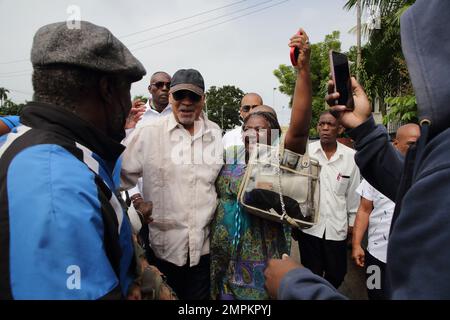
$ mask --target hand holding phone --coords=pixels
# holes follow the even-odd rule
[[[336,93],[335,84],[332,80],[328,81],[328,93],[325,98],[326,101],[330,107],[330,113],[337,118],[344,127],[349,129],[357,127],[364,122],[371,116],[372,108],[369,100],[361,85],[357,81],[357,80],[351,76],[352,92],[354,103],[354,109],[350,109],[345,105],[336,105],[336,102],[341,94]]]
[[[301,68],[306,62],[309,63],[310,50],[309,41],[308,37],[306,33],[302,28],[290,39],[289,47],[290,45],[290,57],[291,63],[294,67]]]
[[[354,110],[354,104],[352,86],[349,65],[347,55],[330,50],[330,68],[334,84],[334,92],[339,93],[339,98],[333,102],[336,105],[344,105],[350,110]]]

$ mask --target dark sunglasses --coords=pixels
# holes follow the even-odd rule
[[[186,98],[190,100],[191,102],[196,103],[200,101],[202,97],[201,96],[196,94],[193,92],[186,90],[182,90],[172,93],[173,97],[176,101],[180,101],[186,99]]]
[[[260,105],[243,105],[245,106],[241,106],[242,111],[244,112],[248,112],[252,109]]]
[[[165,85],[169,90],[170,88],[171,82],[164,82],[160,81],[162,82],[157,82],[150,84],[153,85],[159,89],[163,88]]]

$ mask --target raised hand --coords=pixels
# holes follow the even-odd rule
[[[303,69],[305,66],[309,66],[311,49],[309,39],[305,31],[301,28],[300,28],[299,32],[290,38],[289,48],[290,47],[295,47],[299,49],[299,53],[297,61],[297,66],[295,67],[299,70]]]
[[[126,121],[125,128],[126,129],[131,129],[135,128],[137,124],[142,118],[142,117],[146,110],[145,104],[146,103],[139,99],[133,100],[132,107]]]
[[[339,120],[343,126],[350,129],[354,128],[358,126],[364,122],[370,117],[372,110],[370,103],[364,90],[354,77],[351,78],[353,96],[354,104],[355,105],[354,110],[350,110],[344,105],[334,105],[335,101],[339,98],[339,93],[334,93],[334,83],[331,79],[328,83],[328,93],[325,98],[327,102],[331,107],[330,108],[331,113]]]

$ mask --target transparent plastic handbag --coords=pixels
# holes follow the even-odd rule
[[[321,168],[318,161],[309,157],[308,151],[303,156],[283,148],[283,146],[271,146],[263,144],[257,144],[251,154],[238,195],[239,202],[248,212],[263,218],[291,225],[292,227],[304,229],[314,226],[319,220],[320,182],[319,176]]]

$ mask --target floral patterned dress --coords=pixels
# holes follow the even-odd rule
[[[219,202],[215,217],[211,229],[211,295],[213,299],[232,300],[236,299],[257,300],[269,299],[268,295],[264,288],[264,277],[263,273],[269,258],[280,258],[283,253],[290,254],[290,228],[278,223],[263,219],[248,213],[239,205],[237,196],[245,171],[245,164],[236,163],[224,165],[216,183]],[[242,149],[236,153],[243,153]],[[244,148],[236,146],[232,148]]]

